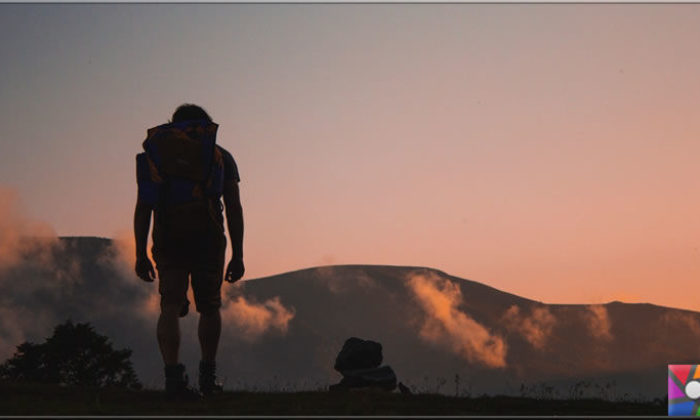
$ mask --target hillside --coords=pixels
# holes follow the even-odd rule
[[[219,354],[220,375],[230,390],[296,391],[321,389],[341,379],[331,366],[345,339],[354,336],[382,342],[385,362],[393,367],[400,379],[415,391],[465,395],[498,394],[519,395],[523,389],[546,389],[552,397],[567,398],[573,395],[610,398],[658,397],[666,394],[666,364],[698,361],[700,343],[700,313],[652,305],[614,302],[603,305],[548,305],[428,268],[354,265],[310,268],[225,286],[224,326]],[[155,285],[143,283],[131,274],[111,240],[100,238],[64,238],[48,252],[31,251],[18,265],[0,272],[0,282],[7,292],[0,298],[3,316],[0,323],[3,357],[10,357],[12,347],[23,340],[42,340],[56,323],[69,318],[77,322],[89,321],[119,347],[131,347],[137,373],[147,387],[160,388],[162,371],[154,334],[157,306]],[[196,317],[191,314],[182,322],[183,342],[182,358],[193,375],[198,358],[198,346],[195,340]]]

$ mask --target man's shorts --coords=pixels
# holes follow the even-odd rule
[[[177,255],[176,253],[158,252],[154,249],[154,258],[158,272],[159,284],[159,292],[161,296],[161,310],[168,305],[183,307],[187,301],[187,292],[191,278],[196,310],[201,313],[210,312],[221,308],[221,289],[223,276],[225,253],[225,238],[222,246],[209,247],[206,251],[190,249],[191,253],[187,255]]]

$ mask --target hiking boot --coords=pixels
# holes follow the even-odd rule
[[[201,398],[201,394],[188,386],[188,377],[185,373],[185,367],[182,363],[175,365],[165,365],[165,379],[166,377],[165,385],[166,395],[169,399],[192,400],[196,400]]]
[[[215,362],[210,362],[200,361],[199,368],[199,391],[205,396],[223,393],[223,386],[216,381],[216,366]]]

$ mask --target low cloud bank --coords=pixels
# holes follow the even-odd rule
[[[330,290],[333,294],[341,294],[359,289],[370,290],[378,287],[375,281],[361,268],[356,268],[352,270],[343,269],[337,266],[332,266],[328,265],[315,268],[315,277]]]
[[[499,368],[507,366],[505,360],[507,351],[506,344],[501,337],[490,333],[488,329],[474,320],[459,308],[463,301],[461,290],[458,285],[433,273],[424,274],[412,273],[408,279],[408,285],[425,312],[425,318],[419,334],[425,340],[450,347],[452,351],[472,362],[480,363],[490,367]]]
[[[18,195],[14,190],[0,187],[0,288],[3,292],[0,296],[0,363],[13,355],[17,345],[25,341],[41,342],[50,335],[55,325],[70,319],[76,322],[91,322],[97,330],[111,338],[117,347],[129,347],[134,351],[132,358],[138,374],[148,386],[161,386],[162,367],[155,337],[155,326],[159,310],[158,282],[144,283],[134,274],[135,256],[135,244],[131,229],[124,229],[112,240],[101,238],[58,238],[49,224],[31,220],[21,208]],[[230,299],[225,292],[222,312],[225,322],[221,340],[246,342],[250,343],[269,333],[286,334],[295,309],[286,307],[278,297],[260,302],[242,292]],[[183,349],[198,349],[194,309],[191,305],[191,313],[183,324]],[[224,283],[224,292],[232,290],[228,284]],[[192,302],[191,288],[188,296]]]
[[[602,305],[588,305],[586,314],[585,315],[590,334],[595,338],[606,341],[612,340],[613,336],[611,332],[611,321],[610,321],[607,309]]]
[[[508,329],[519,333],[534,347],[538,349],[543,349],[546,345],[549,338],[556,323],[556,319],[546,307],[533,307],[529,316],[526,316],[521,313],[520,307],[516,305],[512,305],[505,313],[503,319]]]
[[[38,263],[44,264],[51,262],[51,255],[46,253],[36,254],[36,250],[42,250],[57,243],[57,238],[53,229],[46,223],[32,220],[25,216],[17,192],[10,188],[0,186],[0,273],[10,268],[20,262],[23,255],[34,253]]]
[[[254,341],[262,335],[268,332],[277,332],[282,334],[286,334],[290,321],[295,317],[295,312],[294,308],[287,308],[281,302],[278,296],[260,303],[247,299],[243,296],[238,296],[232,300],[228,299],[224,302],[222,310],[222,318],[225,323],[229,323],[242,334],[239,335],[247,341]]]
[[[16,191],[0,185],[0,291],[0,361],[14,354],[16,345],[47,330],[54,318],[49,310],[45,308],[47,297],[62,299],[67,295],[67,291],[78,282],[81,274],[81,267],[75,260],[61,258],[66,247],[64,242],[60,241],[49,224],[27,217]]]
[[[686,328],[690,331],[695,335],[700,337],[700,322],[697,314],[686,313],[680,312],[667,312],[662,315],[661,320],[666,326],[682,326]]]
[[[251,298],[244,296],[242,282],[235,283],[234,289],[229,289],[228,283],[223,283],[222,304],[222,317],[225,329],[228,324],[232,325],[236,335],[248,341],[253,341],[268,332],[286,333],[289,324],[295,313],[294,309],[285,307],[278,296],[263,302],[258,302]],[[104,260],[115,263],[115,267],[125,276],[137,279],[134,273],[136,247],[133,232],[123,231],[115,236],[110,255]],[[144,316],[152,318],[160,313],[160,296],[157,290],[157,280],[150,289],[149,297],[139,306]],[[188,290],[188,299],[193,305],[194,299],[191,286]],[[233,291],[234,297],[229,296],[228,290]],[[151,251],[149,247],[149,257],[152,261]],[[194,306],[190,307],[194,310]]]

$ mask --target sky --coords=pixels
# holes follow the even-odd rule
[[[648,302],[700,311],[700,303],[691,292],[700,277],[700,186],[698,165],[700,125],[700,4],[1,4],[0,9],[0,127],[0,187],[17,194],[26,217],[49,224],[59,236],[130,236],[136,193],[135,162],[148,128],[167,122],[177,105],[187,102],[202,105],[220,126],[217,142],[231,152],[239,166],[245,223],[245,280],[328,263],[426,266],[546,303]]]

